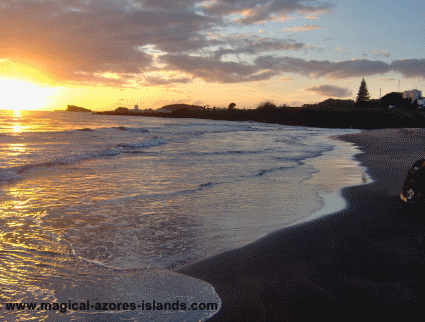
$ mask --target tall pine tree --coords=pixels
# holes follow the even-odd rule
[[[370,99],[370,96],[367,87],[367,85],[364,78],[363,78],[357,95],[356,102],[356,107],[358,107],[363,108],[368,106],[368,103]]]

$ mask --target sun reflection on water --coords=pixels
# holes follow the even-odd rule
[[[22,154],[26,152],[26,145],[24,144],[9,144],[9,146],[10,152],[8,154],[11,156],[16,156],[20,154]]]
[[[12,129],[14,133],[18,133],[22,132],[25,127],[22,124],[22,115],[20,110],[15,110],[14,112],[14,116],[12,125]]]
[[[13,132],[17,133],[18,132],[22,132],[24,127],[20,125],[14,125],[13,128]]]

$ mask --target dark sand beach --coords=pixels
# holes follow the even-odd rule
[[[213,285],[223,302],[222,310],[209,321],[311,321],[319,319],[330,321],[423,321],[425,313],[425,205],[415,206],[402,202],[399,197],[408,169],[419,159],[425,158],[425,131],[421,129],[384,129],[367,131],[359,134],[341,136],[343,140],[354,143],[365,153],[355,156],[367,169],[374,183],[343,189],[343,195],[348,204],[346,209],[310,222],[282,230],[245,247],[232,251],[180,268],[179,272],[204,280]]]

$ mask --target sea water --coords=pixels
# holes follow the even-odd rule
[[[359,151],[352,145],[331,138],[336,135],[361,132],[357,130],[311,128],[258,123],[128,116],[110,116],[85,113],[58,112],[0,111],[0,290],[0,320],[78,321],[204,321],[218,310],[111,310],[105,311],[5,310],[5,303],[72,303],[77,302],[134,303],[138,304],[150,302],[187,303],[221,303],[212,286],[202,281],[173,272],[175,268],[252,242],[278,229],[342,209],[345,204],[338,194],[342,187],[364,183],[370,180],[352,156]]]

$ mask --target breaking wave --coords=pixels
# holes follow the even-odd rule
[[[10,182],[18,180],[22,178],[21,174],[25,171],[40,167],[53,167],[63,165],[68,165],[91,159],[103,157],[117,156],[119,154],[132,152],[136,153],[138,149],[144,149],[168,143],[161,137],[155,137],[151,139],[139,142],[127,143],[121,143],[111,148],[95,151],[89,151],[78,153],[72,153],[49,160],[40,162],[30,163],[23,165],[0,169],[0,182]]]

